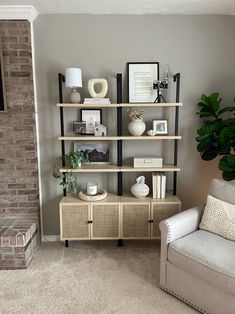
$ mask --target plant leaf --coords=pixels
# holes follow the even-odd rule
[[[229,106],[230,107],[225,107],[218,111],[218,114],[221,114],[225,112],[231,112],[235,111],[235,107]]]
[[[217,155],[217,151],[214,147],[210,147],[210,148],[204,151],[201,155],[201,157],[202,159],[207,161],[212,160],[217,157],[218,153]]]

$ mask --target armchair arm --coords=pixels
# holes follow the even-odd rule
[[[160,286],[164,288],[166,285],[167,260],[168,244],[173,241],[184,236],[197,230],[199,225],[204,208],[204,205],[196,207],[192,208],[179,213],[165,220],[160,222],[159,226],[161,231],[161,239],[160,274]]]
[[[166,243],[169,243],[188,234],[193,232],[197,230],[201,219],[204,208],[204,204],[181,212],[165,220],[161,221],[159,225],[161,232],[161,239],[165,239]]]

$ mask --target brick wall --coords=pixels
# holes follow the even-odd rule
[[[6,94],[7,108],[7,112],[0,112],[0,214],[10,213],[24,214],[22,213],[39,214],[38,178],[36,142],[35,121],[33,92],[32,65],[30,33],[30,23],[27,21],[2,21],[0,23],[0,35],[2,39]]]

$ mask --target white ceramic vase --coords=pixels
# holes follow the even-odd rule
[[[136,136],[141,136],[144,132],[146,128],[146,126],[145,122],[141,119],[133,119],[128,125],[128,130],[131,135]]]
[[[149,193],[149,188],[145,183],[145,177],[143,176],[141,176],[136,179],[137,184],[136,182],[131,188],[131,192],[134,196],[138,198],[142,198],[148,195]]]

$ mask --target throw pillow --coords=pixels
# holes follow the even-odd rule
[[[235,205],[225,202],[214,197],[208,194],[206,206],[203,215],[199,228],[219,235],[227,239],[235,241]]]

